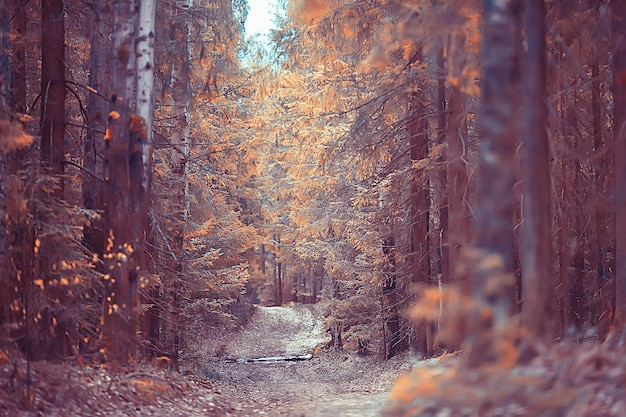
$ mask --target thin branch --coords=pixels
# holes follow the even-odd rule
[[[85,173],[103,183],[107,181],[88,170],[82,166],[68,160],[63,160],[62,163],[68,165],[73,166],[77,168],[81,171]]]

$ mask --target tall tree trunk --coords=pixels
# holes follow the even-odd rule
[[[135,355],[136,332],[137,270],[139,266],[136,260],[135,250],[139,245],[133,239],[133,222],[140,220],[132,218],[131,201],[131,186],[130,165],[132,140],[131,135],[131,105],[134,99],[135,67],[135,2],[131,0],[117,0],[114,5],[113,61],[113,90],[109,125],[105,136],[106,182],[104,197],[105,213],[109,228],[107,252],[105,256],[106,294],[102,341],[106,354],[110,360],[125,364]]]
[[[461,251],[468,245],[469,217],[467,211],[466,192],[468,180],[467,175],[467,121],[465,101],[465,96],[458,85],[453,85],[449,87],[448,110],[448,125],[446,134],[448,146],[447,152],[448,164],[448,182],[447,187],[449,243],[449,257],[451,281],[459,283],[464,289],[468,290],[467,276],[459,276],[458,267],[461,263]],[[451,37],[449,48],[455,55],[449,59],[455,59],[454,67],[460,72],[465,65],[462,49],[466,43],[464,37],[458,36]]]
[[[449,221],[448,204],[446,192],[447,182],[447,171],[443,168],[436,177],[433,177],[433,183],[434,195],[437,200],[434,202],[439,211],[439,227],[435,237],[436,244],[434,248],[438,249],[433,253],[436,257],[436,262],[439,266],[438,271],[440,275],[438,279],[438,284],[450,281],[449,244]],[[446,79],[444,54],[442,44],[437,49],[437,69],[439,73],[437,80],[437,132],[436,145],[445,146],[446,140],[446,125],[447,121],[446,112],[446,87],[445,83]],[[446,152],[444,148],[438,162],[445,166],[446,160]]]
[[[611,1],[613,12],[613,23],[614,37],[617,42],[613,55],[614,97],[615,186],[616,256],[616,299],[614,323],[617,331],[624,331],[626,324],[626,3],[618,0]]]
[[[429,211],[430,207],[429,200],[428,180],[424,176],[423,172],[416,172],[411,181],[410,220],[412,268],[411,275],[411,283],[428,283],[430,279],[430,263],[428,239]],[[408,115],[409,119],[408,134],[411,161],[416,161],[426,158],[428,154],[428,128],[425,111],[420,97],[417,92],[411,92],[409,96],[409,104]],[[427,333],[424,325],[420,325],[414,329],[414,335],[411,345],[417,355],[422,357],[430,355],[432,346],[427,339]]]
[[[562,336],[571,324],[571,313],[572,308],[570,294],[571,283],[569,277],[569,266],[571,257],[569,248],[570,242],[568,215],[568,208],[565,204],[561,204],[560,208],[558,225],[560,230],[559,237],[559,290],[557,295],[560,311],[558,315],[560,322],[560,329],[559,334]],[[568,165],[566,160],[562,157],[561,164],[561,174],[560,201],[565,202],[569,201],[569,192],[567,183]]]
[[[89,79],[89,86],[99,94],[89,94],[87,101],[87,112],[88,118],[83,147],[85,175],[82,180],[82,194],[84,207],[89,210],[104,210],[102,183],[105,176],[104,169],[104,134],[106,127],[106,116],[108,112],[108,103],[101,95],[108,95],[104,88],[107,83],[106,62],[110,59],[106,56],[111,47],[105,34],[110,33],[110,25],[103,20],[107,15],[104,10],[101,0],[92,0],[89,29],[90,43]],[[100,259],[104,259],[105,250],[108,228],[103,218],[92,220],[84,229],[83,243]],[[101,328],[88,329],[89,335],[100,334]],[[102,263],[96,263],[95,267],[102,273]],[[104,298],[104,294],[98,293],[97,295],[99,302]]]
[[[26,103],[26,53],[25,38],[27,30],[27,14],[26,10],[27,4],[20,0],[9,0],[10,10],[10,33],[14,34],[15,39],[12,43],[12,51],[10,63],[10,94],[9,107],[15,115],[27,114]],[[13,151],[13,153],[8,161],[8,171],[13,174],[21,167],[23,158],[25,154],[24,150]]]
[[[134,174],[133,183],[133,207],[141,221],[134,225],[136,236],[150,236],[150,219],[149,214],[152,183],[152,157],[154,105],[155,101],[154,90],[154,54],[155,34],[156,0],[141,0],[137,39],[137,66],[136,110],[137,116],[143,130],[138,146],[140,150],[140,154],[134,162],[135,169],[131,169],[131,175]],[[148,340],[147,356],[156,356],[159,339],[159,333],[158,290],[153,289],[150,294],[145,293],[148,283],[143,281],[140,285],[143,294],[141,302],[149,305],[142,318],[142,333]],[[149,264],[145,246],[141,250],[140,257],[141,271],[149,272]],[[147,280],[148,276],[144,276],[140,279]]]
[[[48,168],[51,174],[58,175],[63,174],[64,146],[65,120],[65,48],[64,37],[65,33],[64,20],[65,6],[63,0],[42,0],[41,56],[42,62],[41,97],[41,156],[44,167]],[[62,196],[62,187],[57,195]]]
[[[13,271],[9,251],[8,220],[9,216],[5,209],[6,205],[6,193],[5,186],[7,177],[9,173],[7,155],[3,145],[0,153],[0,284],[4,289],[0,295],[0,326],[6,325],[11,311],[10,307],[15,296],[14,289],[17,283],[13,278]],[[0,142],[5,146],[4,141],[11,139],[6,137],[9,126],[10,114],[9,108],[10,96],[10,72],[8,50],[9,16],[8,0],[0,0],[0,81],[0,128]],[[1,327],[0,331],[5,331]]]
[[[180,306],[180,297],[183,281],[184,255],[184,237],[189,214],[188,201],[189,186],[187,176],[188,147],[189,143],[190,79],[190,20],[189,11],[193,4],[192,0],[176,0],[172,14],[171,41],[176,47],[175,54],[172,58],[172,118],[175,122],[175,129],[171,132],[172,150],[170,156],[170,164],[171,174],[169,180],[170,191],[173,195],[170,211],[175,214],[176,221],[172,223],[170,231],[172,238],[172,249],[175,255],[169,262],[169,267],[173,274],[166,282],[166,294],[169,312],[167,328],[164,335],[165,339],[165,350],[172,360],[175,367],[178,367],[178,357],[181,327]]]
[[[553,340],[553,303],[552,238],[550,157],[548,140],[546,132],[547,123],[546,92],[544,0],[527,0],[526,5],[525,25],[528,49],[526,55],[524,68],[523,123],[525,127],[524,136],[523,175],[524,205],[521,252],[523,283],[523,298],[522,323],[533,335],[545,341]]]
[[[54,176],[59,185],[51,194],[52,198],[62,199],[64,195],[64,180],[62,176],[64,171],[65,145],[65,27],[64,22],[65,6],[63,0],[42,0],[41,19],[42,17],[41,37],[41,163],[47,174]],[[41,331],[40,336],[49,331],[49,338],[41,338],[47,342],[39,346],[42,357],[57,358],[65,356],[67,352],[64,324],[59,322],[53,307],[47,305],[41,312],[42,318],[38,323]],[[46,280],[46,297],[52,300],[63,300],[63,292],[59,287],[54,269],[59,262],[61,255],[55,249],[55,243],[51,237],[44,235],[41,239],[41,248],[39,252],[39,270]],[[55,221],[43,212],[36,213],[43,225]]]
[[[385,346],[385,359],[388,359],[400,352],[407,349],[406,336],[401,333],[399,306],[400,296],[397,289],[397,274],[395,241],[392,234],[384,240],[382,250],[387,259],[383,270],[385,277],[382,288],[381,302],[381,307],[383,319],[383,339]]]
[[[482,101],[480,115],[481,142],[478,159],[478,180],[476,222],[474,244],[477,250],[476,262],[471,273],[471,287],[478,305],[472,320],[472,331],[469,337],[468,363],[473,366],[499,358],[494,345],[499,339],[498,333],[504,330],[512,310],[514,297],[514,237],[512,221],[513,217],[514,155],[517,144],[514,128],[516,121],[518,78],[518,49],[520,37],[520,2],[512,0],[496,2],[484,0],[484,30],[481,57],[483,67],[482,82]]]
[[[11,85],[10,107],[15,113],[26,114],[26,74],[25,70],[26,62],[26,43],[24,39],[27,29],[27,15],[25,2],[21,0],[10,0],[11,12],[11,32],[17,35],[13,47],[13,52],[10,64],[11,68],[10,87]]]
[[[84,141],[84,166],[87,173],[83,179],[83,199],[85,208],[93,210],[99,210],[103,208],[102,198],[101,181],[104,177],[104,164],[101,156],[104,152],[103,138],[106,127],[106,122],[105,118],[108,111],[107,102],[101,97],[95,94],[90,94],[87,101],[87,113],[89,118]],[[106,84],[106,78],[105,64],[108,59],[106,55],[108,50],[105,35],[108,31],[107,26],[101,17],[105,15],[101,0],[94,0],[91,2],[90,39],[89,86],[96,91],[103,95],[103,88]],[[85,229],[85,242],[89,248],[102,258],[106,237],[103,224],[96,222]]]
[[[607,225],[607,215],[609,208],[607,188],[605,184],[608,170],[606,156],[602,155],[604,144],[602,120],[602,105],[600,69],[601,56],[599,51],[598,56],[594,58],[591,68],[592,118],[594,153],[596,161],[593,167],[594,192],[596,201],[594,207],[595,215],[594,246],[595,252],[592,257],[593,267],[597,274],[595,292],[593,303],[594,307],[593,316],[594,324],[598,326],[599,336],[603,340],[608,332],[610,323],[609,318],[612,311],[609,287],[608,269],[606,255],[610,241]],[[602,3],[600,2],[596,11],[597,15],[598,20]]]
[[[573,264],[572,273],[570,277],[570,322],[578,331],[582,330],[586,319],[586,307],[584,286],[585,268],[585,254],[586,250],[585,233],[585,206],[581,203],[573,206],[574,214],[576,243],[573,255]],[[582,195],[584,188],[582,171],[582,167],[579,161],[574,161],[574,180],[573,185],[574,191],[574,195]],[[574,135],[573,149],[577,150],[579,141]],[[576,117],[570,126],[577,126]],[[573,114],[577,114],[577,109],[571,109]]]

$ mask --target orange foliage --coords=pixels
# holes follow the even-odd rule
[[[20,123],[14,121],[0,120],[0,155],[7,155],[13,151],[27,147],[34,141],[33,137],[26,132]]]

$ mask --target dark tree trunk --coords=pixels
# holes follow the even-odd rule
[[[59,199],[64,197],[63,173],[64,169],[65,147],[65,51],[64,1],[60,0],[42,0],[41,58],[41,162],[47,174],[55,176],[59,186],[52,192],[52,197]],[[38,349],[41,357],[60,358],[67,354],[67,348],[64,324],[58,320],[54,307],[46,306],[41,312],[42,319],[38,322],[39,328],[38,334],[43,342]],[[47,235],[41,238],[41,248],[39,252],[39,273],[46,278],[46,298],[63,302],[63,291],[59,288],[54,270],[62,255],[56,251],[55,242]],[[35,214],[43,224],[53,222],[44,211]],[[44,332],[49,332],[49,337],[43,337]]]
[[[560,322],[560,334],[563,335],[570,325],[571,321],[570,313],[572,309],[570,294],[570,289],[571,285],[569,277],[570,250],[569,249],[570,239],[567,207],[563,206],[560,212],[559,221],[559,283],[557,298],[560,310],[558,314]],[[563,202],[569,201],[569,192],[566,180],[568,171],[568,165],[564,157],[561,161],[561,182],[560,197]]]
[[[130,165],[132,140],[131,135],[131,118],[130,107],[133,101],[134,77],[135,72],[134,59],[135,32],[134,0],[118,0],[114,6],[114,32],[112,100],[108,127],[105,139],[106,143],[105,155],[107,180],[104,193],[104,202],[106,218],[109,228],[107,252],[105,256],[106,288],[106,296],[102,341],[108,359],[124,364],[135,354],[137,319],[136,309],[137,295],[137,268],[139,264],[136,259],[135,250],[140,246],[133,238],[133,222],[141,220],[132,218]]]
[[[58,175],[63,174],[65,119],[65,48],[64,37],[65,33],[64,20],[65,7],[63,0],[42,0],[41,56],[42,62],[41,97],[41,155],[43,166],[47,168],[51,174]],[[63,196],[62,186],[57,195]]]
[[[573,255],[572,272],[570,276],[570,291],[569,295],[570,299],[570,324],[574,326],[578,331],[582,330],[586,317],[586,306],[584,288],[585,266],[585,220],[584,203],[573,206],[574,214],[576,243]],[[583,188],[582,181],[582,166],[578,161],[574,161],[574,194],[578,194],[582,192]],[[578,146],[578,141],[575,140],[573,146],[575,150]],[[576,127],[576,122],[571,125]],[[572,112],[577,112],[573,108]]]
[[[104,151],[104,132],[106,128],[106,116],[108,112],[108,103],[101,97],[95,94],[90,94],[87,101],[88,124],[84,141],[84,167],[87,172],[83,179],[83,200],[85,208],[92,210],[99,210],[103,209],[101,182],[104,177],[104,162],[102,158]],[[109,32],[108,28],[102,18],[105,14],[100,0],[91,1],[90,41],[89,86],[101,94],[106,95],[103,90],[106,83],[105,63],[107,62],[107,42],[104,34]],[[85,244],[102,259],[104,252],[106,236],[103,223],[97,221],[85,228]]]
[[[411,181],[410,219],[412,268],[411,277],[411,283],[430,283],[430,262],[428,242],[429,207],[429,200],[428,181],[423,172],[416,172]],[[408,114],[409,120],[408,133],[411,161],[417,161],[428,157],[428,127],[425,112],[420,98],[416,92],[411,92],[409,98],[409,107]],[[418,356],[428,356],[431,352],[431,347],[428,340],[425,326],[419,325],[414,330],[414,335],[411,345]]]
[[[616,299],[614,323],[617,331],[624,331],[626,324],[626,2],[615,0],[611,2],[613,10],[613,23],[614,37],[617,41],[613,57],[614,93],[615,171],[615,184],[616,256]]]
[[[515,181],[514,166],[514,155],[517,144],[515,133],[518,83],[518,55],[520,36],[520,1],[495,2],[484,0],[484,30],[481,55],[483,69],[482,82],[482,101],[480,115],[480,125],[481,143],[479,153],[476,222],[474,242],[476,249],[476,263],[471,274],[471,286],[478,305],[477,310],[473,316],[472,329],[468,342],[468,364],[478,365],[488,360],[496,360],[498,353],[493,347],[499,337],[495,332],[511,314],[514,300],[514,266],[513,197],[512,192]],[[480,309],[487,309],[491,314],[479,313]]]
[[[400,299],[397,289],[396,247],[394,237],[390,236],[384,240],[382,250],[387,259],[385,263],[384,271],[385,277],[382,288],[382,292],[381,305],[383,314],[385,351],[385,358],[389,359],[398,353],[407,349],[407,336],[401,333],[400,316],[398,308]],[[420,353],[425,354],[425,352]]]
[[[5,211],[6,203],[6,191],[4,187],[5,181],[9,173],[6,153],[3,148],[0,152],[0,284],[5,288],[0,293],[0,328],[6,324],[11,311],[10,307],[16,294],[13,289],[17,283],[13,278],[9,249],[8,221],[8,215]],[[0,127],[1,135],[7,130],[10,117],[9,107],[10,95],[10,72],[8,50],[9,18],[8,0],[0,0],[0,81]]]
[[[26,114],[26,74],[25,70],[26,66],[26,49],[24,40],[27,30],[27,14],[26,10],[27,4],[20,0],[9,0],[10,6],[10,33],[17,35],[13,43],[12,41],[12,51],[10,63],[10,94],[9,107],[15,115]],[[8,171],[13,174],[21,167],[23,158],[26,153],[24,150],[18,150],[13,152],[8,161]]]
[[[442,169],[437,177],[433,178],[436,199],[437,197],[436,206],[439,212],[439,229],[436,234],[435,238],[437,251],[432,253],[437,256],[435,257],[439,266],[440,282],[445,283],[450,282],[449,235],[449,209],[446,192],[448,177],[446,169]],[[439,72],[437,79],[437,136],[436,145],[445,146],[446,142],[446,126],[447,122],[446,111],[446,76],[444,68],[445,64],[443,53],[443,47],[439,46],[437,53],[437,68]],[[444,165],[447,159],[447,152],[443,150],[438,162]]]
[[[446,134],[448,145],[447,153],[448,163],[448,173],[447,196],[448,201],[449,257],[451,281],[459,284],[468,292],[467,276],[458,275],[458,267],[461,263],[461,251],[468,245],[469,219],[467,211],[466,191],[468,182],[467,175],[467,160],[468,156],[467,139],[467,121],[465,103],[465,96],[458,85],[449,87],[448,110],[448,125]],[[462,68],[465,64],[462,59],[463,55],[460,50],[465,43],[464,38],[457,36],[450,40],[455,44],[456,54],[461,61],[455,64],[455,68]]]
[[[546,132],[547,122],[546,92],[544,0],[527,0],[525,20],[526,26],[527,51],[524,65],[523,124],[525,128],[523,163],[524,216],[523,220],[521,253],[523,284],[523,298],[522,323],[533,335],[546,341],[553,340],[553,287],[551,217],[551,186],[549,145]]]
[[[10,63],[11,67],[11,79],[10,77],[11,92],[10,107],[14,112],[24,114],[26,113],[26,74],[25,70],[26,62],[26,48],[24,39],[27,29],[27,15],[25,2],[21,0],[10,0],[12,17],[11,22],[11,31],[17,35],[17,38],[13,45],[12,59]]]
[[[592,266],[597,275],[594,299],[592,300],[594,325],[598,327],[599,336],[602,340],[608,333],[612,311],[610,295],[611,287],[609,283],[607,259],[606,255],[610,246],[610,232],[607,226],[608,214],[610,210],[610,204],[608,198],[609,193],[605,184],[609,170],[607,166],[608,158],[604,154],[603,119],[600,65],[604,58],[602,54],[598,52],[591,65],[592,123],[595,164],[593,166],[593,173],[595,200],[594,208],[595,214],[595,227],[592,247],[594,251],[591,257]],[[596,11],[596,19],[600,18],[602,2],[599,2]],[[600,44],[599,39],[595,44]]]

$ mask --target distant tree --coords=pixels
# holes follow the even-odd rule
[[[411,190],[410,205],[411,211],[410,226],[412,266],[411,277],[411,282],[419,284],[430,283],[430,274],[429,239],[428,234],[430,218],[430,205],[428,176],[424,175],[422,171],[416,169],[411,182]],[[411,161],[416,163],[427,158],[429,145],[428,128],[426,114],[425,95],[420,96],[417,92],[420,88],[416,86],[416,91],[409,92],[408,105],[408,132]],[[419,326],[414,330],[415,334],[412,343],[418,355],[426,357],[430,355],[430,349],[432,345],[428,340],[425,326]],[[398,341],[393,341],[394,346],[399,345]]]

